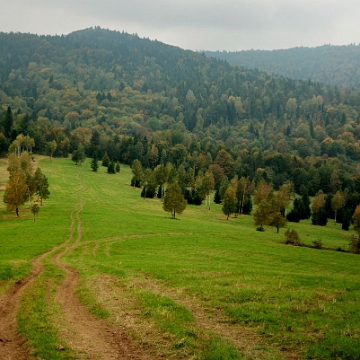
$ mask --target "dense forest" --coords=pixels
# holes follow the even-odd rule
[[[26,148],[53,156],[67,156],[71,153],[76,164],[85,155],[102,160],[105,154],[114,165],[117,161],[132,165],[137,159],[144,171],[149,170],[144,183],[151,177],[149,172],[172,163],[172,169],[167,167],[169,176],[180,177],[179,171],[194,179],[212,174],[215,188],[219,190],[224,179],[236,179],[256,185],[264,182],[271,183],[275,190],[290,183],[292,191],[302,195],[328,194],[329,216],[332,211],[330,206],[332,198],[340,191],[351,214],[360,200],[360,180],[357,167],[360,156],[360,98],[357,89],[339,88],[313,81],[295,80],[237,66],[195,52],[187,51],[133,35],[96,28],[92,28],[63,36],[43,36],[15,33],[0,33],[0,101],[3,111],[0,118],[0,152],[6,154],[9,149]]]
[[[280,75],[294,79],[312,80],[342,88],[360,88],[360,45],[335,46],[329,45],[313,48],[299,47],[288,49],[267,51],[261,50],[254,50],[233,52],[219,51],[215,52],[207,51],[204,53],[208,56],[227,61],[231,64],[242,66],[251,69],[255,68],[270,73]]]

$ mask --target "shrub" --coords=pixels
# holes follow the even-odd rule
[[[300,238],[296,230],[292,229],[288,229],[285,233],[286,239],[285,244],[290,244],[295,246],[299,246],[300,244]]]
[[[360,254],[360,238],[356,237],[357,236],[352,236],[349,245],[349,252],[356,254]]]
[[[322,240],[320,239],[315,239],[317,240],[313,240],[313,247],[317,249],[321,249],[323,245],[322,242]]]

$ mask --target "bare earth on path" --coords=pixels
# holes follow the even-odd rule
[[[77,272],[61,262],[60,257],[81,240],[81,222],[79,217],[83,204],[77,209],[75,207],[70,215],[71,221],[68,237],[64,243],[41,255],[33,261],[33,269],[29,276],[16,282],[0,299],[0,360],[17,360],[34,359],[27,341],[17,330],[16,316],[19,306],[21,294],[31,282],[37,278],[44,270],[41,261],[63,247],[64,249],[53,257],[52,261],[66,272],[65,281],[60,285],[56,297],[63,307],[63,314],[64,318],[60,321],[63,326],[60,330],[60,334],[66,341],[69,347],[77,353],[79,359],[135,359],[154,359],[149,355],[122,330],[92,315],[80,301],[75,294],[78,281],[78,276]],[[75,222],[74,215],[76,211],[77,230],[78,236],[73,245],[69,244],[73,236]]]
[[[16,316],[20,301],[21,294],[29,284],[39,276],[43,271],[41,260],[52,253],[71,240],[74,221],[73,216],[75,209],[70,214],[71,221],[72,220],[69,231],[69,236],[64,243],[41,255],[33,260],[33,268],[31,273],[27,277],[16,282],[14,286],[7,291],[0,299],[0,352],[2,360],[19,360],[29,358],[31,350],[27,344],[27,340],[17,332]]]
[[[33,269],[30,275],[24,279],[17,281],[13,287],[0,298],[0,349],[1,359],[6,360],[18,360],[29,358],[30,350],[27,345],[27,341],[17,332],[16,316],[19,305],[21,293],[43,270],[41,263],[41,257],[39,257],[33,261]]]
[[[52,261],[56,265],[63,269],[66,274],[65,279],[59,287],[56,295],[56,299],[61,305],[63,313],[59,321],[59,335],[76,354],[77,358],[82,359],[100,359],[104,360],[121,359],[152,359],[154,358],[150,355],[135,342],[129,336],[124,330],[109,323],[105,320],[99,319],[92,315],[88,310],[81,302],[76,294],[78,279],[78,273],[70,267],[61,261],[61,257],[80,242],[81,238],[81,221],[79,217],[83,204],[76,214],[78,223],[77,230],[77,238],[74,243],[66,248],[55,256]]]

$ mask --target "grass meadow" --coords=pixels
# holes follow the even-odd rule
[[[119,174],[109,175],[102,166],[97,174],[91,171],[89,160],[81,166],[76,166],[68,159],[54,159],[52,163],[48,158],[38,157],[36,162],[49,179],[50,196],[42,206],[35,222],[26,204],[21,208],[20,218],[6,211],[5,203],[0,203],[0,296],[16,281],[30,272],[32,259],[65,241],[69,235],[70,213],[81,201],[84,205],[81,214],[81,241],[63,259],[79,271],[81,282],[77,293],[94,315],[126,327],[136,341],[149,347],[159,358],[228,359],[270,359],[293,358],[328,359],[360,359],[360,257],[349,253],[283,245],[285,228],[278,235],[275,228],[267,227],[265,232],[256,232],[251,216],[232,217],[227,221],[219,205],[213,204],[210,211],[203,206],[190,206],[174,220],[164,211],[160,199],[141,199],[139,190],[130,186],[131,170],[123,165]],[[30,339],[39,356],[46,359],[71,358],[71,348],[63,353],[53,351],[58,342],[56,325],[51,325],[57,305],[52,294],[56,291],[56,283],[62,280],[63,273],[44,261],[46,271],[23,295],[18,318],[20,330]],[[286,226],[297,230],[303,243],[311,245],[312,241],[321,239],[324,247],[347,249],[353,231],[346,232],[330,221],[326,227],[316,227],[306,221]],[[6,159],[0,159],[0,196],[6,183]],[[46,280],[52,284],[48,294],[44,289]]]

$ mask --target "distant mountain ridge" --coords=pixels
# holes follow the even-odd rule
[[[360,45],[350,45],[342,46],[324,45],[316,48],[298,47],[289,49],[268,51],[264,50],[252,50],[235,52],[205,51],[206,56],[212,57],[228,61],[230,64],[243,66],[250,69],[256,68],[260,70],[294,79],[310,80],[344,88],[360,88]]]

